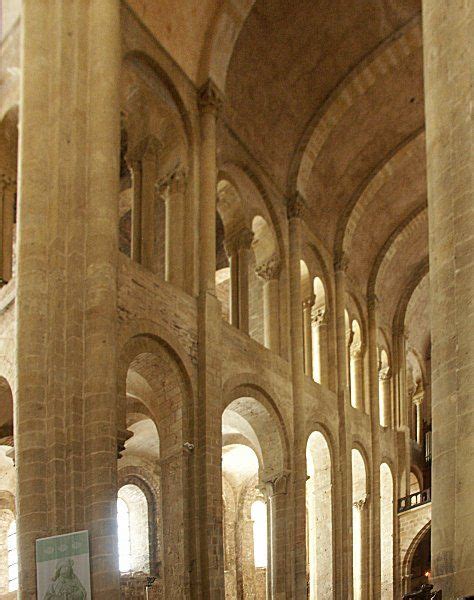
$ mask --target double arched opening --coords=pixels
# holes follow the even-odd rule
[[[316,382],[328,386],[330,378],[329,371],[329,337],[330,333],[329,316],[330,312],[326,289],[322,275],[312,264],[310,260],[300,260],[300,267],[302,308],[304,366],[305,374]]]
[[[280,349],[280,292],[279,283],[281,264],[281,255],[276,233],[266,206],[256,186],[239,170],[229,166],[230,173],[221,173],[217,190],[216,243],[216,292],[222,306],[222,315],[224,319],[266,347],[278,353]],[[240,188],[235,182],[237,178],[240,182]]]
[[[162,79],[146,57],[132,54],[126,57],[123,63],[121,89],[121,108],[122,112],[119,217],[119,247],[122,252],[161,278],[181,288],[191,290],[194,267],[192,256],[194,256],[192,237],[187,234],[193,230],[191,203],[188,181],[190,176],[189,161],[190,148],[188,126],[183,117],[183,110],[173,89]]]
[[[232,393],[222,416],[222,438],[223,442],[222,461],[223,517],[225,576],[225,594],[228,599],[271,599],[286,594],[285,583],[287,534],[286,528],[287,494],[288,478],[286,440],[280,420],[271,402],[263,392],[253,387],[239,386]]]
[[[183,447],[189,433],[191,393],[187,376],[179,360],[164,342],[152,336],[140,335],[129,340],[123,350],[120,365],[119,436],[124,442],[118,462],[119,485],[117,503],[120,570],[125,583],[129,583],[131,575],[141,574],[157,577],[155,586],[166,597],[187,597],[190,584],[188,570],[193,545],[189,544],[190,528],[190,514],[188,486],[192,476],[188,461],[188,453]]]

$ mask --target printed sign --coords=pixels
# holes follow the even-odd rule
[[[91,600],[89,550],[89,540],[88,531],[80,531],[36,540],[37,586],[37,600]]]

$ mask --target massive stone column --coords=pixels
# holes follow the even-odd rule
[[[472,500],[474,485],[474,403],[473,398],[474,376],[474,260],[474,130],[473,126],[474,34],[474,5],[471,1],[423,0],[423,24],[428,190],[432,355],[432,417],[433,439],[432,482],[432,532],[431,543],[433,583],[443,589],[443,598],[450,599],[474,593],[474,504]]]
[[[302,220],[305,209],[305,204],[303,199],[298,193],[289,199],[287,209],[289,224],[289,260],[290,294],[291,350],[292,383],[293,393],[293,421],[294,453],[293,472],[294,514],[295,598],[304,598],[306,593],[306,506],[305,502],[306,482],[306,445],[304,408],[304,355],[301,287],[300,263],[301,255]]]
[[[221,466],[222,444],[221,424],[222,412],[221,367],[221,306],[215,295],[215,238],[217,181],[216,158],[216,121],[222,98],[216,86],[209,80],[199,91],[199,103],[201,114],[199,235],[199,277],[200,287],[198,301],[198,390],[196,459],[197,463],[196,494],[198,499],[199,547],[199,580],[201,597],[215,600],[224,598],[224,579],[222,517],[222,479]]]
[[[23,0],[21,49],[22,53],[19,170],[19,200],[16,358],[17,380],[15,411],[15,450],[18,479],[17,499],[20,565],[20,598],[36,598],[35,565],[35,539],[41,537],[83,529],[89,529],[93,598],[119,598],[116,526],[116,358],[119,142],[120,13],[118,0],[73,0],[63,3]]]

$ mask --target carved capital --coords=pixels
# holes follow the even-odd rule
[[[311,295],[303,300],[302,303],[303,310],[311,309],[314,305],[315,301],[315,296],[316,295],[312,294]]]
[[[242,228],[234,234],[224,242],[224,247],[226,252],[229,257],[235,254],[242,249],[250,249],[254,236],[254,232],[247,228]]]
[[[360,499],[354,502],[353,503],[353,507],[357,509],[360,513],[368,504],[368,495],[364,494]]]
[[[424,393],[422,392],[418,392],[414,394],[412,398],[412,402],[417,406],[421,405],[423,402],[424,397]]]
[[[223,104],[223,95],[215,83],[209,78],[206,83],[201,87],[198,93],[198,104],[201,110],[211,112],[217,115]]]
[[[265,281],[268,281],[278,279],[281,269],[281,263],[279,259],[276,255],[272,255],[268,260],[261,264],[256,267],[255,271],[258,277],[259,277]]]
[[[268,498],[279,495],[287,493],[288,480],[290,475],[289,471],[284,471],[279,473],[268,476],[263,475],[260,480],[263,487]]]
[[[378,303],[378,299],[376,295],[374,294],[370,294],[367,298],[367,306],[369,311],[373,311],[376,310]]]
[[[359,341],[358,343],[351,343],[350,350],[350,354],[352,358],[357,359],[361,357],[362,355],[362,345]]]
[[[334,259],[334,271],[337,272],[339,271],[346,272],[349,263],[349,259],[346,253],[342,252],[341,253],[341,254]]]
[[[328,323],[328,312],[324,306],[317,308],[314,306],[311,313],[311,320],[313,325],[318,326]]]
[[[136,167],[136,163],[144,160],[157,159],[164,146],[154,135],[148,135],[143,139],[131,150],[127,152],[126,161],[129,166],[132,170]]]
[[[187,185],[187,174],[184,169],[178,168],[161,180],[156,185],[158,194],[165,199],[169,199],[170,197],[178,194],[180,195],[185,194]]]
[[[379,371],[379,380],[381,381],[385,381],[390,379],[392,375],[391,368],[388,366],[381,368]]]
[[[16,187],[16,182],[15,178],[14,178],[2,173],[0,173],[0,192],[5,192],[3,191],[9,190],[14,191]]]
[[[306,204],[304,199],[302,195],[298,192],[297,192],[287,199],[287,215],[288,219],[298,218],[302,218],[306,211]]]

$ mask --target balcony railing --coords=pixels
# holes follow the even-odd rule
[[[411,494],[398,500],[398,512],[401,513],[416,507],[421,506],[430,502],[431,500],[431,487],[422,491]]]

